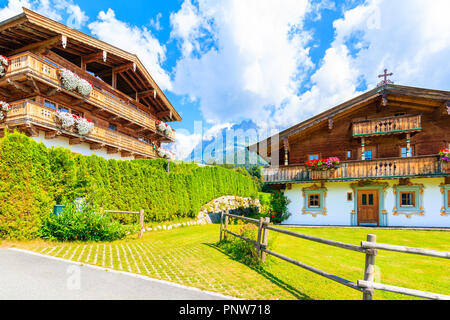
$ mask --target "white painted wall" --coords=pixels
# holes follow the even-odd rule
[[[326,205],[327,211],[327,216],[319,215],[315,217],[309,214],[302,215],[302,210],[304,203],[304,199],[302,193],[302,188],[309,187],[315,184],[309,183],[293,184],[291,190],[285,190],[285,194],[291,202],[288,207],[291,217],[282,223],[285,224],[316,225],[351,225],[351,213],[355,206],[356,196],[353,194],[353,201],[347,201],[347,193],[353,191],[350,185],[356,182],[329,182],[324,184],[327,189]],[[398,179],[378,181],[389,185],[385,192],[384,199],[385,208],[388,212],[387,223],[388,226],[430,227],[446,227],[450,228],[450,215],[442,216],[440,211],[444,203],[443,195],[440,190],[440,184],[444,183],[444,178],[419,178],[410,180],[412,184],[424,184],[424,189],[423,198],[424,216],[416,215],[412,215],[410,219],[401,214],[397,215],[393,215],[393,210],[396,202],[392,186],[398,184]]]
[[[84,142],[80,144],[74,145],[69,145],[69,138],[61,136],[57,137],[53,139],[45,139],[45,131],[39,131],[39,136],[32,137],[35,141],[43,143],[47,148],[56,147],[62,147],[70,149],[72,152],[79,153],[83,155],[88,156],[94,154],[102,157],[106,159],[127,160],[133,160],[135,157],[121,157],[120,153],[112,154],[108,154],[106,148],[104,148],[97,150],[91,150],[89,144]]]

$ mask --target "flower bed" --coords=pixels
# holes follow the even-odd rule
[[[57,111],[53,114],[58,118],[63,129],[70,131],[76,128],[78,132],[78,134],[83,135],[88,135],[92,130],[94,126],[93,122],[85,118],[63,111]]]
[[[86,80],[81,78],[69,70],[67,69],[62,68],[60,70],[61,82],[64,88],[70,91],[75,91],[84,96],[89,96],[92,91],[93,87],[91,83]]]
[[[167,124],[157,119],[155,123],[158,130],[163,133],[167,136],[169,136],[172,132],[172,128]]]
[[[9,64],[10,64],[10,60],[6,57],[2,56],[0,56],[0,77],[2,77],[6,74],[6,70]]]
[[[11,109],[10,105],[6,102],[4,101],[0,101],[0,121],[4,119],[6,115],[6,111],[7,112]]]
[[[337,168],[340,163],[340,159],[336,157],[328,157],[330,158],[318,159],[310,160],[305,162],[305,165],[306,169],[314,171],[329,170]]]

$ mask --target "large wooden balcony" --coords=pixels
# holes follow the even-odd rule
[[[129,136],[115,131],[100,127],[94,126],[91,132],[85,136],[81,136],[74,132],[65,130],[58,124],[53,110],[30,100],[24,100],[16,102],[10,104],[12,108],[7,114],[5,122],[0,123],[0,128],[5,126],[12,127],[26,128],[32,125],[45,131],[48,138],[54,138],[59,135],[67,137],[76,143],[85,142],[91,144],[91,149],[97,149],[105,146],[109,153],[120,153],[124,156],[132,156],[148,158],[156,158],[157,156],[153,146]]]
[[[400,116],[383,118],[357,121],[354,121],[352,126],[353,132],[353,137],[374,136],[390,134],[394,134],[409,133],[421,131],[421,115],[406,115],[404,116]]]
[[[339,167],[334,170],[322,171],[309,171],[302,165],[297,166],[293,165],[276,167],[268,167],[264,168],[264,179],[266,183],[308,182],[309,181],[335,181],[348,180],[371,179],[390,178],[417,177],[450,176],[450,165],[446,163],[441,163],[438,156],[432,155],[430,156],[423,156],[403,158],[378,159],[342,162]]]
[[[156,118],[150,114],[145,112],[117,97],[112,94],[110,90],[104,90],[95,86],[88,98],[84,98],[76,93],[65,90],[62,86],[59,74],[60,67],[55,63],[45,60],[29,52],[26,52],[10,57],[11,62],[3,81],[8,81],[8,79],[17,77],[19,75],[24,74],[34,80],[46,82],[50,86],[55,87],[59,92],[63,92],[69,95],[78,96],[87,103],[98,109],[106,111],[115,116],[126,120],[143,128],[151,131],[160,136],[162,142],[171,142],[175,141],[175,130],[169,136],[157,131],[155,124]]]

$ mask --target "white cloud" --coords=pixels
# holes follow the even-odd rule
[[[302,78],[302,72],[312,67],[305,44],[311,39],[309,34],[301,31],[303,18],[308,10],[308,2],[299,0],[283,1],[282,5],[277,1],[266,0],[262,1],[218,1],[201,0],[195,5],[186,0],[179,11],[171,15],[172,30],[172,38],[178,39],[184,57],[178,61],[174,71],[174,91],[179,94],[187,94],[193,101],[198,99],[203,116],[208,122],[217,123],[247,118],[266,119],[270,114],[271,106],[280,104],[288,98],[294,95]]]
[[[160,66],[166,59],[165,53],[166,49],[152,34],[148,29],[130,25],[117,19],[113,10],[108,8],[107,12],[101,11],[98,16],[98,20],[91,23],[88,26],[92,34],[102,40],[132,53],[137,54],[140,59],[158,84],[163,89],[171,89],[171,82],[170,77],[166,71]]]
[[[66,24],[73,28],[80,29],[88,19],[85,13],[79,6],[68,0],[41,0],[37,1],[21,0],[9,0],[6,6],[0,9],[0,22],[23,12],[22,7],[24,7],[35,11],[49,18]],[[67,17],[67,21],[63,21],[63,17]]]
[[[379,82],[378,75],[386,68],[394,72],[393,81],[398,84],[448,90],[450,86],[450,70],[447,66],[450,53],[450,19],[446,18],[450,10],[450,2],[446,0],[423,1],[419,0],[369,0],[350,9],[344,9],[343,18],[334,21],[335,37],[318,65],[313,67],[309,57],[310,34],[302,29],[305,19],[318,19],[323,8],[333,9],[332,2],[283,1],[282,5],[277,1],[223,1],[219,3],[206,0],[199,0],[195,5],[186,0],[179,11],[170,16],[173,28],[172,37],[179,41],[183,54],[174,71],[174,91],[179,94],[186,94],[193,100],[198,100],[203,115],[208,122],[219,123],[251,118],[261,127],[268,127],[269,123],[285,127],[292,125],[361,93],[364,82],[370,90]],[[311,70],[310,87],[307,91],[302,90],[302,72]],[[292,26],[297,31],[291,39],[288,35]],[[205,33],[213,40],[204,45]]]

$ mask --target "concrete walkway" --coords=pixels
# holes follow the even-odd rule
[[[81,299],[85,300],[96,299],[116,299],[120,300],[133,299],[164,300],[198,300],[227,299],[228,297],[217,294],[201,291],[201,290],[129,273],[111,270],[107,271],[103,268],[92,266],[84,266],[78,263],[42,255],[22,250],[10,249],[0,249],[0,299],[36,299],[40,300],[55,299],[59,300],[72,299]]]

